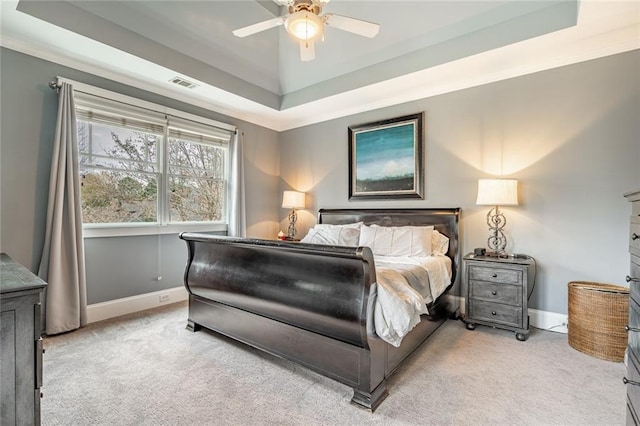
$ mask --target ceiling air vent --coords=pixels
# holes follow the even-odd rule
[[[170,81],[170,82],[181,86],[190,89],[197,87],[197,85],[196,84],[186,80],[179,77],[175,77],[168,81]]]

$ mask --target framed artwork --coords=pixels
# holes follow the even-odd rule
[[[349,127],[349,199],[388,199],[423,198],[424,166],[424,112],[391,119]]]

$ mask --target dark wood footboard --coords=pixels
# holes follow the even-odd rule
[[[376,279],[373,255],[368,247],[336,247],[277,241],[233,238],[183,232],[180,237],[187,242],[189,255],[185,275],[185,286],[189,293],[189,329],[195,331],[202,326],[280,357],[290,360],[354,388],[353,403],[374,410],[387,395],[385,380],[447,317],[450,311],[442,297],[429,307],[430,313],[405,338],[398,349],[377,338],[373,321],[374,284]],[[457,228],[459,209],[451,209],[437,221],[452,241],[454,269],[457,265]],[[335,215],[342,211],[333,210],[320,221],[328,223],[330,217],[344,219],[345,215]],[[410,210],[431,218],[431,210]],[[383,220],[389,225],[387,209]],[[364,223],[374,223],[368,217]]]
[[[189,261],[185,277],[185,284],[190,294],[250,312],[361,347],[367,347],[366,325],[367,305],[372,282],[376,281],[373,256],[369,248],[327,247],[314,245],[185,233],[179,237],[187,242],[189,250]]]
[[[192,328],[203,326],[273,354],[293,361],[357,389],[364,405],[376,404],[365,401],[379,388],[385,377],[385,357],[371,356],[371,346],[377,346],[379,342],[371,342],[369,336],[373,329],[370,304],[370,295],[375,277],[373,256],[370,249],[365,247],[355,248],[320,246],[297,243],[237,238],[185,233],[179,236],[188,243],[189,259],[185,276],[185,285],[190,294],[189,305],[189,320]]]

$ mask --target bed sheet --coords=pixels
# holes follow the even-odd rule
[[[451,281],[451,259],[445,256],[407,257],[374,256],[376,267],[376,299],[374,307],[374,321],[376,332],[380,338],[396,347],[400,346],[403,337],[420,322],[420,316],[429,313],[426,304],[430,303],[443,293]]]

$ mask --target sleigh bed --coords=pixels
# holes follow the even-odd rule
[[[459,208],[447,209],[408,209],[320,210],[318,224],[343,225],[357,223],[387,227],[430,226],[449,239],[444,255],[450,260],[450,280],[444,292],[426,306],[428,313],[418,317],[419,323],[408,332],[397,347],[381,339],[376,332],[374,317],[377,293],[376,263],[371,247],[352,247],[228,237],[194,233],[182,233],[179,237],[187,242],[188,258],[185,274],[185,286],[189,294],[188,330],[196,331],[204,327],[277,356],[290,360],[354,388],[353,403],[374,410],[388,394],[385,381],[410,354],[453,313],[447,292],[455,283],[460,263],[458,236]]]

